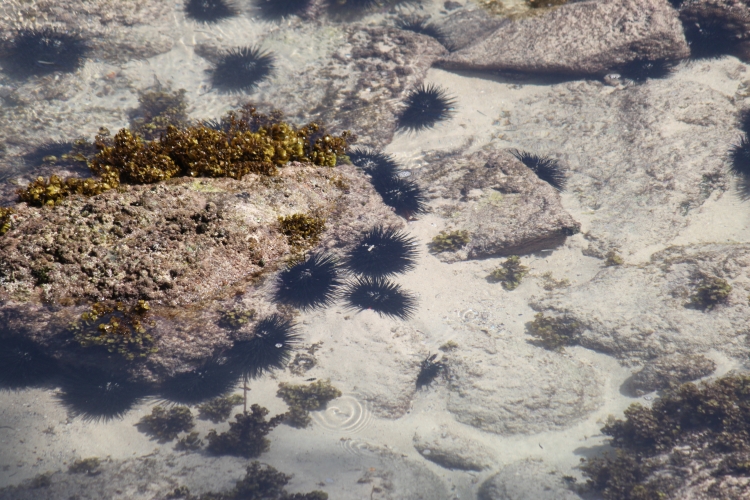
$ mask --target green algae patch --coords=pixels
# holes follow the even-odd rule
[[[16,210],[8,207],[0,207],[0,236],[2,236],[8,232],[12,227],[12,217]]]
[[[243,396],[237,394],[215,398],[199,405],[200,418],[210,420],[214,423],[219,423],[227,420],[229,417],[233,408],[239,405],[243,404],[244,400]]]
[[[281,233],[287,237],[289,243],[292,247],[313,246],[317,243],[325,227],[325,219],[301,213],[298,213],[287,216],[282,216],[277,219],[281,229]]]
[[[137,425],[146,433],[155,437],[161,442],[165,442],[174,440],[180,432],[189,432],[194,426],[194,420],[190,409],[186,406],[174,406],[168,410],[160,406],[155,406],[152,410],[151,414],[141,418]]]
[[[509,291],[515,290],[520,285],[521,281],[526,274],[528,274],[528,267],[521,264],[519,256],[511,256],[498,268],[492,271],[488,277],[488,280],[492,282],[500,282],[505,289]]]
[[[732,290],[731,285],[724,279],[714,276],[703,276],[699,282],[690,298],[689,305],[705,311],[709,311],[717,305],[725,302]]]
[[[436,253],[458,250],[466,245],[470,241],[470,237],[468,231],[462,230],[455,230],[453,231],[441,231],[438,235],[434,237],[430,245],[431,250]]]
[[[287,421],[289,425],[299,428],[306,428],[311,422],[310,411],[316,411],[325,408],[328,402],[342,395],[341,391],[331,385],[330,380],[319,380],[308,385],[296,385],[284,383],[280,383],[277,394],[289,407],[289,415]]]
[[[527,324],[527,332],[534,337],[533,343],[550,350],[561,351],[565,346],[577,345],[581,332],[581,325],[576,321],[565,316],[557,317],[546,316],[541,312],[536,314],[533,321]]]

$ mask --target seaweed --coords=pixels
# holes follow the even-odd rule
[[[697,285],[691,297],[688,305],[705,311],[709,311],[717,305],[725,302],[732,290],[731,285],[724,279],[714,276],[703,275]]]
[[[181,89],[171,93],[160,89],[154,91],[141,93],[138,98],[140,106],[130,113],[130,131],[149,140],[157,138],[167,131],[168,126],[183,126],[187,121],[187,102],[185,96],[187,90]]]
[[[203,445],[203,441],[199,437],[199,433],[196,431],[192,431],[185,436],[179,439],[174,448],[179,451],[194,451],[201,448]]]
[[[91,457],[89,458],[76,460],[75,462],[68,467],[68,472],[75,474],[82,474],[84,473],[91,476],[99,474],[101,472],[99,469],[101,462],[98,457]]]
[[[452,231],[441,231],[438,235],[434,237],[430,245],[431,249],[434,253],[439,253],[449,251],[454,251],[458,250],[464,246],[470,241],[470,237],[468,231],[462,230],[456,230]]]
[[[211,400],[198,406],[201,420],[202,419],[210,420],[215,423],[226,421],[229,417],[233,408],[243,403],[244,399],[242,395],[235,394],[227,396],[218,397]]]
[[[8,207],[0,207],[0,236],[2,236],[12,229],[13,225],[13,214],[15,214],[15,209]]]
[[[216,455],[231,455],[249,458],[256,457],[270,449],[270,441],[265,436],[288,417],[286,413],[277,415],[266,421],[269,410],[254,403],[250,408],[251,413],[244,412],[235,415],[235,422],[229,422],[229,431],[219,434],[214,429],[210,430],[207,436],[208,444],[208,451]]]
[[[609,267],[614,266],[618,266],[624,264],[624,259],[614,250],[610,250],[605,256],[605,266]]]
[[[248,309],[236,304],[232,309],[221,310],[218,325],[224,328],[234,330],[238,330],[252,321],[256,315],[256,309]]]
[[[286,421],[289,425],[299,428],[306,428],[311,422],[309,412],[324,409],[328,402],[342,395],[341,391],[331,385],[330,380],[319,380],[307,385],[294,385],[281,382],[277,394],[290,407],[289,411],[289,415]]]
[[[325,227],[325,219],[299,213],[287,216],[283,216],[278,218],[279,223],[282,234],[286,236],[290,246],[299,248],[307,246],[313,246],[317,244],[321,234]]]
[[[194,426],[194,420],[191,412],[189,408],[185,406],[175,406],[167,410],[160,406],[155,406],[152,410],[151,414],[141,418],[137,425],[142,431],[159,439],[159,442],[165,442],[174,440],[179,432],[189,432]]]
[[[116,352],[130,360],[157,352],[157,348],[153,346],[154,340],[145,327],[149,325],[147,318],[147,314],[150,309],[149,303],[140,299],[135,306],[128,307],[121,302],[105,301],[92,304],[91,309],[81,315],[80,320],[72,323],[68,328],[73,334],[75,339],[82,347],[97,346],[105,347],[109,352]]]
[[[505,289],[509,291],[515,290],[520,284],[522,279],[528,272],[528,267],[522,265],[518,256],[510,256],[500,267],[492,271],[488,277],[488,280],[492,282],[500,282]]]
[[[535,315],[534,320],[526,325],[528,333],[534,337],[533,343],[549,350],[561,351],[565,346],[576,345],[581,334],[581,325],[573,319],[565,316],[555,317],[549,317],[540,312]]]

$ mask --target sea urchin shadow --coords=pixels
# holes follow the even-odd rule
[[[237,341],[228,354],[232,366],[245,378],[256,378],[267,372],[284,367],[290,358],[292,350],[300,340],[300,335],[292,321],[277,314],[275,314],[258,322],[254,330],[253,337],[248,340]]]
[[[538,178],[546,182],[559,191],[564,191],[567,180],[564,169],[557,160],[546,156],[539,156],[528,152],[515,150],[510,150],[510,153],[518,159],[536,174]]]
[[[269,19],[276,20],[295,15],[300,15],[306,11],[312,0],[255,0],[255,4],[261,12],[262,17]]]
[[[226,0],[187,0],[185,4],[185,12],[187,17],[199,22],[208,23],[213,23],[236,16],[239,13],[234,5]]]
[[[347,254],[343,264],[354,273],[372,277],[384,277],[408,271],[414,268],[417,254],[417,243],[415,239],[395,229],[378,226],[365,233],[360,241]]]
[[[79,368],[64,375],[61,384],[62,391],[58,398],[73,416],[80,416],[86,421],[107,421],[123,417],[135,404],[147,395],[147,387],[142,384],[131,382],[121,376],[94,368]]]
[[[270,76],[274,68],[274,57],[270,53],[262,51],[256,47],[241,47],[232,49],[221,56],[212,73],[212,85],[220,91],[229,93],[233,92],[250,91],[256,88],[259,83]]]
[[[43,76],[57,71],[66,72],[72,72],[81,67],[88,52],[88,46],[83,37],[79,34],[63,32],[53,28],[46,27],[41,29],[21,29],[10,42],[4,44],[2,61],[3,71],[16,78],[26,78],[32,76]]]
[[[161,387],[160,395],[170,401],[181,404],[193,405],[225,394],[234,388],[239,378],[239,373],[233,370],[229,363],[225,361],[210,360],[200,367],[190,371],[178,374],[164,382]]]
[[[372,310],[383,316],[387,316],[405,319],[411,317],[416,309],[416,298],[410,293],[403,290],[400,285],[383,278],[358,277],[349,287],[345,294],[346,300],[350,308],[364,310]]]
[[[393,156],[381,152],[375,151],[365,148],[356,147],[349,150],[347,154],[351,162],[356,166],[363,169],[365,172],[373,177],[384,178],[393,177],[397,175],[399,167]]]
[[[397,121],[397,128],[409,131],[419,131],[433,127],[439,122],[449,119],[454,113],[453,108],[456,102],[453,98],[449,97],[446,91],[432,84],[426,86],[423,84],[406,94],[405,107],[400,114]]]
[[[337,294],[337,290],[342,284],[335,259],[331,256],[317,253],[313,253],[302,262],[296,264],[284,270],[279,274],[274,298],[277,302],[303,310],[307,310],[331,305],[335,301]]]
[[[17,389],[38,385],[46,381],[55,374],[57,365],[55,360],[44,354],[38,346],[29,340],[21,338],[5,338],[0,341],[2,345],[0,349],[0,388]]]

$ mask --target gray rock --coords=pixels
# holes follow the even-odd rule
[[[513,347],[518,350],[516,356],[475,356],[465,355],[460,351],[450,356],[449,363],[451,374],[450,395],[447,408],[459,422],[487,431],[502,435],[529,434],[554,429],[565,429],[598,408],[601,402],[601,375],[591,366],[568,357],[524,344]]]
[[[655,390],[664,389],[710,375],[716,368],[715,362],[701,354],[688,355],[677,354],[661,357],[648,362],[625,383],[625,388],[630,392],[639,396]]]
[[[532,307],[545,313],[566,315],[584,326],[579,343],[585,347],[611,354],[626,362],[638,363],[674,353],[690,355],[714,349],[734,357],[747,356],[748,348],[745,338],[750,307],[746,298],[750,289],[745,270],[750,264],[750,246],[746,244],[706,244],[686,247],[672,247],[655,254],[648,265],[634,266],[625,265],[603,268],[592,280],[571,289],[564,295],[543,298],[531,303]],[[726,300],[707,311],[691,307],[691,298],[701,277],[707,275],[715,276],[727,281],[733,288]]]
[[[676,11],[664,0],[597,0],[564,5],[541,16],[503,24],[483,40],[440,59],[435,63],[447,69],[457,69],[566,74],[571,75],[593,75],[600,74],[638,58],[657,59],[679,59],[689,56],[689,49]]]
[[[480,471],[489,467],[494,462],[490,450],[477,441],[448,430],[445,425],[422,433],[416,433],[413,439],[415,449],[426,459],[446,468],[451,469]]]
[[[441,206],[436,210],[450,220],[451,228],[469,231],[470,241],[461,251],[437,253],[442,260],[449,261],[528,253],[562,244],[568,236],[578,232],[581,226],[562,208],[559,193],[508,152],[500,151],[480,151],[467,157],[459,156],[450,157],[442,161],[432,161],[419,174],[420,183],[427,187],[429,196],[441,199]]]
[[[482,500],[580,500],[581,497],[568,488],[561,474],[539,461],[525,460],[508,465],[486,480],[479,489],[477,499]]]
[[[485,9],[477,9],[475,10],[461,10],[447,17],[443,22],[438,25],[444,35],[448,46],[454,51],[460,50],[489,35],[502,25],[508,23],[509,21],[489,14]]]

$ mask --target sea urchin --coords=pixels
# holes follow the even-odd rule
[[[358,277],[349,287],[345,295],[350,308],[363,310],[370,309],[382,315],[403,319],[407,319],[415,312],[417,299],[410,293],[403,290],[400,285],[381,277],[374,278],[366,277]]]
[[[446,91],[432,84],[426,86],[423,84],[406,94],[405,106],[398,118],[397,128],[412,131],[418,131],[431,128],[437,123],[450,118],[453,114],[453,107],[456,101],[448,95]]]
[[[292,348],[300,341],[300,336],[292,321],[284,318],[279,315],[275,314],[258,322],[255,328],[253,337],[248,340],[237,341],[229,353],[230,361],[244,378],[256,378],[268,371],[275,369],[283,368],[290,357]]]
[[[303,310],[307,310],[331,305],[336,297],[336,291],[342,283],[338,275],[337,265],[333,256],[313,253],[307,259],[284,270],[279,274],[277,287],[274,296],[275,301]]]
[[[664,78],[670,75],[675,66],[675,62],[664,59],[642,59],[638,58],[628,63],[621,67],[619,72],[623,77],[631,80],[637,83],[642,83],[649,79],[655,79]]]
[[[270,19],[279,19],[293,15],[301,15],[309,6],[312,0],[256,0],[256,4],[260,10],[263,17]]]
[[[236,16],[238,12],[235,6],[225,0],[187,0],[185,7],[185,12],[188,17],[196,21],[206,23],[213,23],[218,22],[224,19]]]
[[[347,268],[355,273],[371,277],[383,277],[405,272],[414,268],[417,251],[417,244],[416,240],[395,229],[378,226],[365,233],[363,237],[354,248],[347,253],[344,263]]]
[[[212,73],[212,85],[223,92],[251,91],[263,80],[269,76],[274,68],[274,57],[270,53],[262,51],[256,47],[239,47],[231,50],[221,56]]]
[[[20,30],[4,49],[5,54],[2,60],[3,69],[7,73],[18,78],[26,78],[33,75],[42,76],[58,71],[67,72],[73,72],[81,66],[88,51],[88,46],[82,35],[64,32],[53,28],[46,27],[41,29],[26,29]]]
[[[349,158],[354,165],[360,168],[373,177],[383,178],[396,176],[399,168],[393,156],[380,152],[371,150],[366,148],[358,148],[353,148],[347,153]]]
[[[730,169],[733,174],[746,178],[750,177],[750,142],[747,135],[743,135],[739,144],[733,145],[729,152],[729,155],[732,163]]]
[[[239,372],[235,372],[230,364],[224,360],[210,360],[201,366],[192,370],[178,374],[163,383],[160,392],[162,396],[171,401],[182,404],[196,404],[225,394],[233,388],[239,377]]]
[[[567,181],[564,169],[557,160],[546,156],[540,156],[524,151],[512,150],[509,152],[523,163],[537,175],[537,177],[549,184],[559,191],[564,190]]]
[[[381,196],[385,204],[393,208],[396,213],[407,219],[411,218],[426,211],[426,198],[419,185],[414,182],[396,175],[389,176],[383,175],[373,175],[372,182],[374,188]]]
[[[93,368],[81,368],[66,374],[62,381],[62,393],[58,396],[63,405],[75,416],[80,416],[87,421],[110,420],[121,417],[146,395],[146,388],[141,384],[131,382],[118,375]]]

